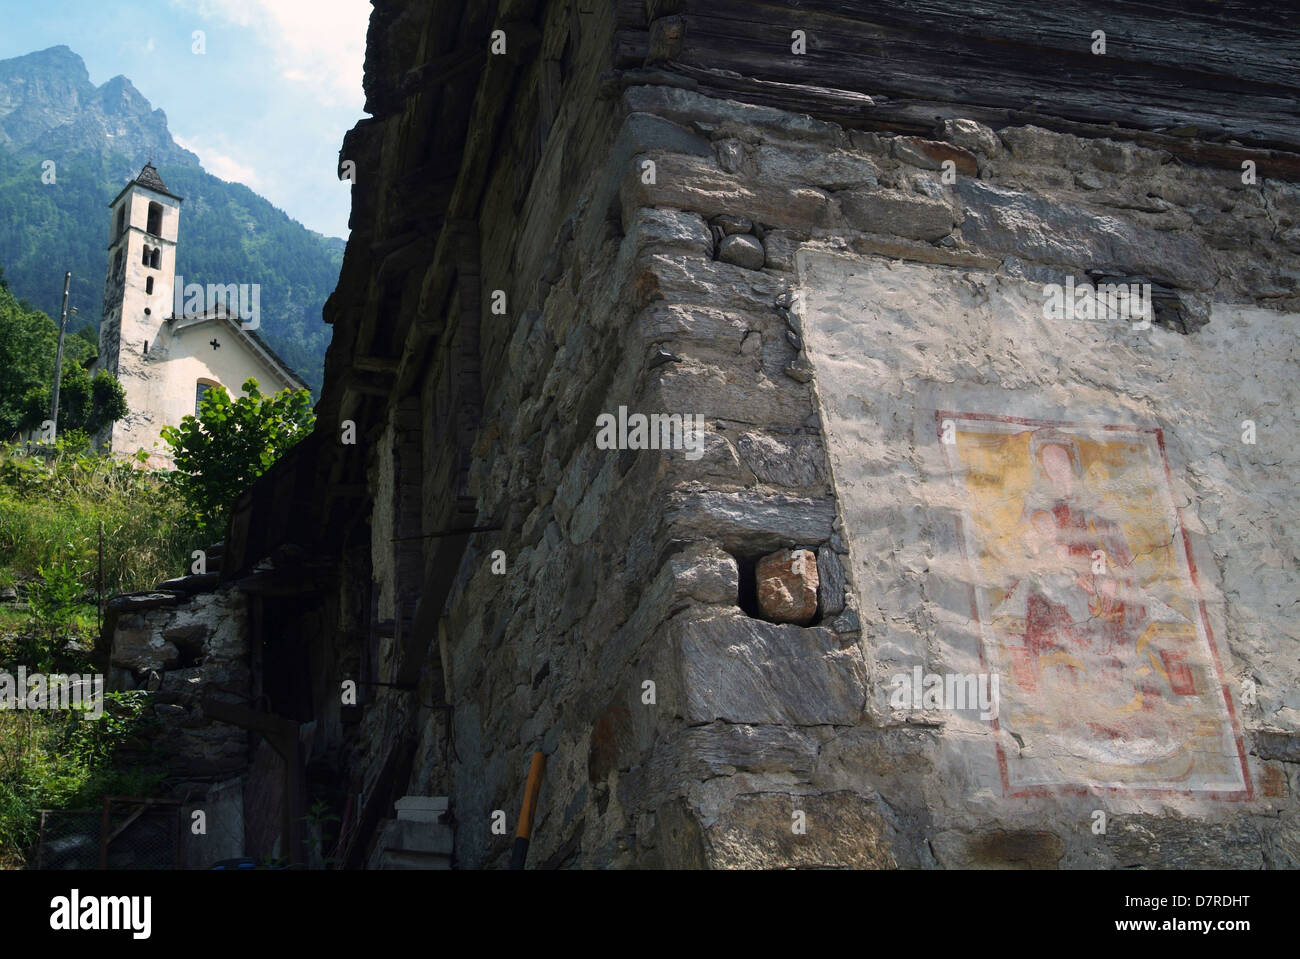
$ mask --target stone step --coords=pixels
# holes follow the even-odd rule
[[[395,802],[396,818],[386,820],[381,826],[379,838],[372,851],[368,865],[370,869],[450,869],[454,838],[452,826],[439,820],[449,811],[448,797],[411,796],[403,797]]]
[[[453,846],[453,832],[449,825],[398,819],[389,821],[384,828],[379,845],[383,850],[450,856]]]
[[[397,820],[430,823],[437,823],[442,815],[446,813],[449,807],[449,797],[406,796],[396,801]]]
[[[451,870],[451,860],[449,856],[431,855],[390,850],[386,850],[381,853],[378,869],[427,870]]]

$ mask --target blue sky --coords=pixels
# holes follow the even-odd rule
[[[244,183],[314,231],[346,238],[349,203],[348,182],[336,179],[337,158],[343,135],[364,115],[362,81],[366,29],[371,9],[367,0],[44,0],[34,3],[5,3],[0,60],[65,43],[84,59],[95,86],[119,74],[127,76],[155,108],[164,109],[171,132],[180,145],[196,153],[207,170],[224,179]],[[207,53],[195,56],[193,33],[202,30]]]

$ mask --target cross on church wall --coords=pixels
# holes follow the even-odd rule
[[[219,349],[221,345],[218,340],[214,337],[210,342],[210,344],[214,350]]]

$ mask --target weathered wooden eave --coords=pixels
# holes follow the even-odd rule
[[[927,0],[866,4],[843,0],[650,0],[644,25],[625,17],[616,38],[617,66],[634,69],[652,66],[701,92],[804,113],[857,128],[928,134],[943,117],[964,116],[995,126],[1033,124],[1063,132],[1134,140],[1198,163],[1228,166],[1253,158],[1262,176],[1300,177],[1300,19],[1294,13],[1264,12],[1247,3],[1155,0],[1136,5],[1094,1],[1056,8],[999,0],[972,6]],[[1106,31],[1107,54],[1091,53],[1093,30]],[[805,31],[807,53],[791,53],[793,30]]]

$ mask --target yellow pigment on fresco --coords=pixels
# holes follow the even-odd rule
[[[1231,791],[1245,788],[1241,761],[1200,606],[1198,588],[1185,556],[1181,528],[1169,497],[1163,459],[1150,431],[1006,424],[961,419],[949,457],[966,499],[964,535],[988,657],[1003,679],[1002,727],[1016,738],[1017,747],[1004,753],[1006,787],[1012,791],[1067,786]]]

